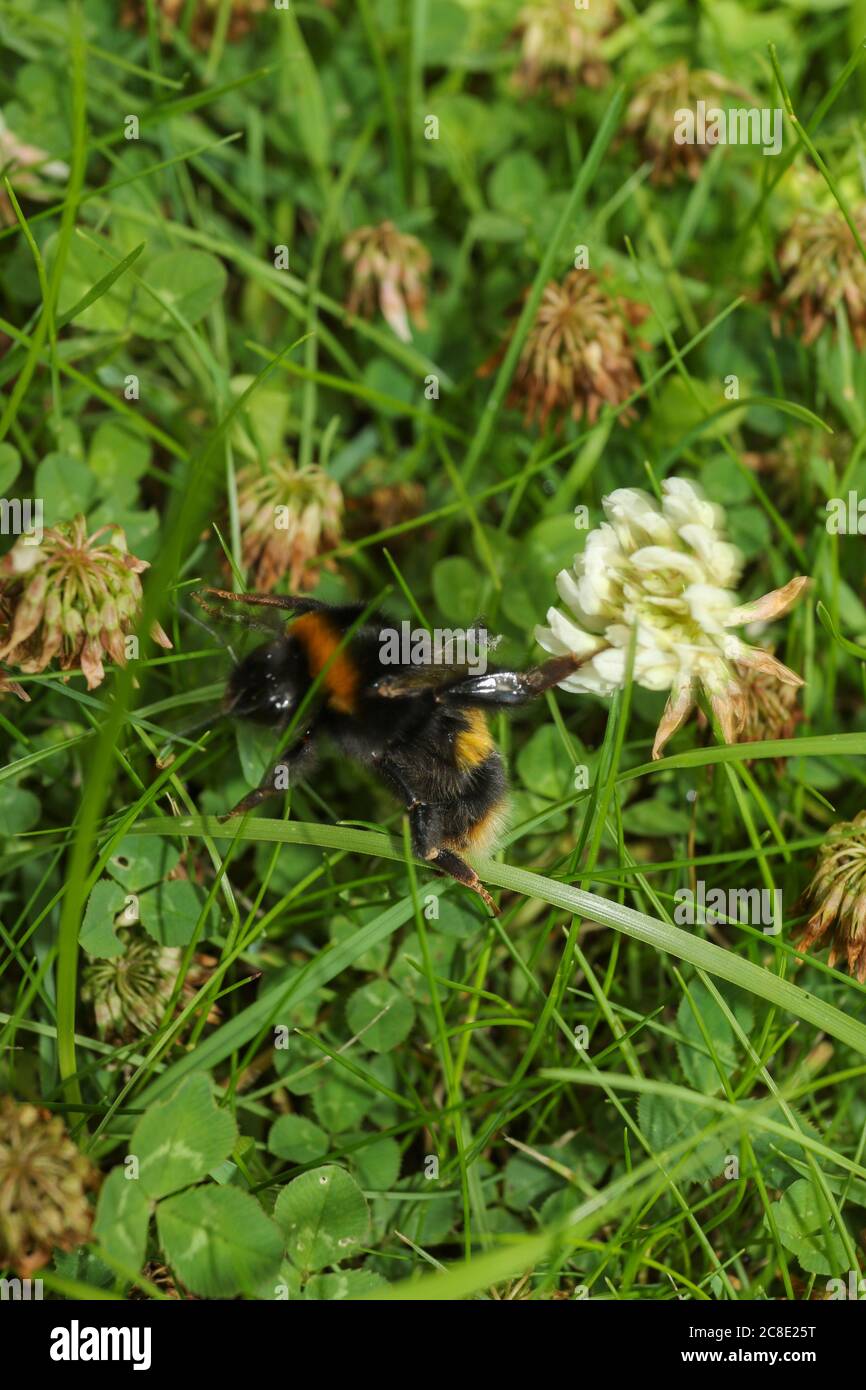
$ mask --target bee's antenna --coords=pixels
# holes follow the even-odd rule
[[[230,655],[233,665],[238,665],[237,655],[231,645],[217,630],[213,628],[194,612],[186,608],[181,608],[182,614],[208,633],[218,645],[222,646]],[[208,611],[216,613],[215,609],[209,607]]]
[[[155,755],[158,768],[166,767],[173,756],[170,750],[172,744],[178,742],[190,743],[188,736],[197,731],[216,722],[223,717],[223,711],[218,708],[209,711],[206,715],[187,722],[167,736]]]

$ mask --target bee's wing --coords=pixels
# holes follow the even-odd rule
[[[368,693],[384,699],[409,698],[455,684],[473,673],[466,663],[453,663],[439,662],[426,665],[400,667],[389,670],[384,667],[385,673],[370,683]]]

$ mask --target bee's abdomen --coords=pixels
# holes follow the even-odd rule
[[[507,780],[500,755],[491,744],[492,751],[466,771],[460,796],[443,806],[444,845],[457,850],[474,849],[482,850],[490,848],[507,820]]]

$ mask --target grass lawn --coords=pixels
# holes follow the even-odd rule
[[[866,1226],[866,618],[863,549],[866,532],[866,8],[835,2],[567,0],[0,0],[0,1276],[41,1279],[48,1299],[827,1300],[860,1278]],[[265,596],[278,603],[244,604],[205,590]],[[224,820],[259,785],[269,797]]]

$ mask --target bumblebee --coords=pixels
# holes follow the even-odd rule
[[[371,769],[407,809],[415,855],[478,894],[494,916],[499,910],[463,853],[489,848],[504,820],[507,792],[506,772],[487,725],[486,711],[515,706],[533,700],[572,673],[582,662],[574,656],[555,657],[525,672],[489,669],[483,674],[470,674],[464,666],[382,664],[383,619],[362,621],[365,610],[361,604],[334,606],[306,597],[245,594],[213,589],[195,595],[202,607],[218,612],[204,595],[226,602],[287,611],[291,616],[274,628],[230,611],[231,617],[274,634],[238,663],[227,682],[223,713],[269,726],[283,735],[294,722],[294,740],[263,780],[221,820],[244,814],[287,785],[311,773],[323,735],[348,757]]]

